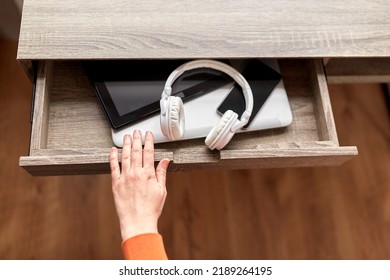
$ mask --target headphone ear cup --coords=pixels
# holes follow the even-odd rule
[[[236,113],[231,110],[227,110],[222,117],[217,125],[212,128],[205,140],[205,144],[212,150],[216,148],[219,150],[223,148],[230,141],[234,134],[234,133],[230,131],[232,126],[236,123],[238,117],[237,113]]]
[[[171,136],[167,137],[171,140],[176,140],[181,139],[184,133],[184,125],[185,121],[184,112],[184,107],[181,98],[172,96],[170,98],[169,96],[168,117],[168,127],[169,135]]]

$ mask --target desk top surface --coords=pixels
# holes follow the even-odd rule
[[[189,0],[117,0],[113,1],[99,0],[25,0],[24,5],[18,53],[19,60],[43,59],[123,59],[188,58],[291,57],[382,57],[390,55],[390,0],[323,0],[319,1],[307,0],[292,1],[288,0],[217,0],[211,1]]]

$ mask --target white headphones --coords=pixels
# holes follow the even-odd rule
[[[247,124],[252,112],[253,106],[253,97],[251,89],[248,83],[242,75],[236,70],[230,66],[221,62],[213,60],[195,60],[186,63],[180,66],[169,75],[163,90],[160,102],[161,113],[160,118],[160,124],[163,135],[171,140],[178,140],[184,135],[184,124],[185,120],[183,103],[180,97],[171,96],[172,89],[172,85],[178,77],[187,71],[199,68],[211,68],[227,74],[232,78],[241,86],[245,100],[246,108],[239,121],[238,114],[230,110],[226,111],[219,122],[209,133],[204,142],[211,150],[216,149],[220,150],[227,145],[237,130],[241,128]]]

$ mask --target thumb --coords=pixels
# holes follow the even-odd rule
[[[168,166],[170,162],[170,160],[166,158],[163,158],[159,163],[156,168],[156,176],[158,183],[165,187],[166,178],[166,174]]]

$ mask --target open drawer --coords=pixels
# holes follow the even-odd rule
[[[293,121],[290,127],[236,134],[226,148],[220,151],[210,151],[204,144],[204,139],[198,139],[159,144],[155,145],[155,160],[158,161],[164,157],[171,158],[170,170],[188,170],[218,168],[259,168],[330,165],[339,165],[357,154],[357,147],[339,147],[322,61],[310,59],[280,60],[279,63],[293,114]],[[110,128],[101,109],[81,62],[77,61],[39,61],[36,82],[30,150],[29,155],[20,158],[20,165],[33,175],[92,174],[109,172],[109,150],[113,146]]]

